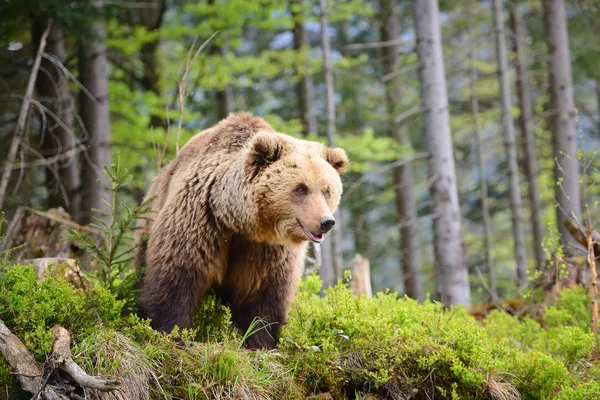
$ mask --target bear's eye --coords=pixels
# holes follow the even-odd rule
[[[328,187],[327,189],[323,191],[323,196],[326,198],[324,199],[329,199],[330,197],[330,190]]]
[[[299,195],[307,195],[308,193],[308,188],[306,185],[302,184],[300,185],[298,185],[295,189],[295,193]]]

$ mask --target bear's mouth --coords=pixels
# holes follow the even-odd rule
[[[324,235],[320,233],[315,234],[313,233],[298,219],[298,221],[300,224],[302,228],[304,233],[308,239],[315,243],[320,243],[324,240]]]

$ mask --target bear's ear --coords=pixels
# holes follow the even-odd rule
[[[248,163],[255,168],[262,168],[276,161],[281,157],[285,144],[283,140],[279,136],[272,133],[262,132],[256,135],[253,140],[251,151],[250,151]]]
[[[335,170],[340,174],[343,174],[346,170],[349,164],[349,160],[344,150],[340,148],[326,148],[325,150],[324,157],[327,162],[332,165]]]

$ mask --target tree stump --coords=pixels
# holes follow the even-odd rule
[[[372,289],[370,275],[370,264],[368,260],[364,258],[359,254],[357,253],[350,263],[350,265],[352,272],[352,277],[351,288],[354,294],[359,295],[364,294],[368,297],[372,297]]]
[[[103,233],[96,229],[82,226],[72,221],[68,213],[61,209],[51,209],[46,212],[39,211],[24,207],[19,207],[8,228],[5,240],[0,245],[0,250],[16,249],[11,254],[14,259],[18,261],[26,259],[47,258],[80,259],[83,265],[89,265],[89,259],[83,250],[76,247],[68,238],[68,229],[74,229],[80,231],[87,231],[94,239],[99,246],[103,239]]]

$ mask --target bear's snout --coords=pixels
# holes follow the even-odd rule
[[[335,224],[335,220],[333,216],[329,215],[324,217],[320,219],[320,232],[324,234],[329,232],[333,227]]]

